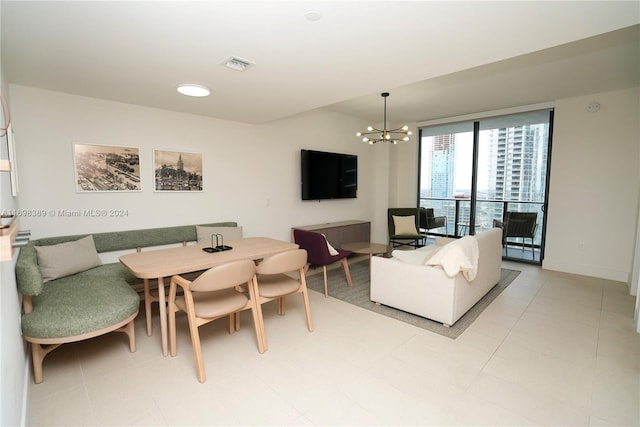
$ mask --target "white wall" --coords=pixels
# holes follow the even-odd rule
[[[0,331],[0,425],[6,426],[25,425],[28,401],[26,397],[28,393],[27,385],[29,370],[26,348],[21,337],[21,301],[17,291],[14,268],[19,251],[16,251],[12,260],[0,262],[0,312],[2,317]],[[11,211],[16,205],[15,199],[12,197],[10,176],[9,172],[0,172],[0,209]],[[8,149],[6,137],[0,137],[0,158],[8,160]],[[10,99],[4,79],[0,68],[0,84],[5,98]],[[0,111],[0,122],[4,124],[4,114]]]
[[[387,163],[385,147],[362,144],[354,134],[366,124],[353,118],[322,110],[318,110],[289,119],[256,126],[65,94],[20,86],[11,86],[13,112],[18,154],[20,187],[19,204],[21,208],[50,210],[67,209],[128,209],[127,218],[89,218],[66,217],[23,218],[24,228],[31,229],[33,237],[221,221],[236,221],[244,227],[245,235],[260,235],[289,240],[292,226],[353,219],[373,220],[374,213],[386,208],[386,200],[375,197],[379,171],[374,165]],[[130,193],[77,193],[74,186],[73,142],[140,147],[142,191]],[[359,190],[357,199],[311,202],[300,199],[300,148],[307,148],[356,154],[359,162]],[[177,150],[202,153],[204,162],[204,191],[197,193],[158,193],[153,190],[153,149]]]
[[[556,100],[553,146],[552,151],[546,249],[543,268],[598,277],[630,283],[637,226],[638,204],[640,132],[638,121],[640,90],[636,88],[567,99]],[[586,105],[596,100],[602,105],[598,113],[587,113]]]

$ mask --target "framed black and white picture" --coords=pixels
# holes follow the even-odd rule
[[[17,166],[16,152],[15,145],[15,138],[12,127],[9,123],[6,132],[8,149],[8,153],[9,159],[11,166],[10,178],[11,184],[11,188],[12,196],[16,197],[18,193]]]
[[[74,157],[76,188],[76,192],[129,192],[141,191],[141,182],[139,149],[135,147],[98,145],[76,143],[74,147]]]
[[[154,150],[154,163],[155,191],[161,192],[168,191],[182,191],[186,192],[203,191],[203,163],[202,154],[180,151],[176,151]]]

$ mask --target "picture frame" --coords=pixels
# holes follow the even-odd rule
[[[18,183],[18,179],[17,164],[15,144],[15,136],[11,124],[9,124],[6,131],[8,151],[8,155],[11,167],[10,175],[11,187],[11,192],[13,197],[17,196],[19,190]]]
[[[76,192],[84,193],[107,192],[137,192],[141,191],[140,155],[139,148],[128,146],[120,146],[74,143],[74,163]]]
[[[203,158],[201,153],[196,153],[184,151],[154,150],[154,191],[159,192],[203,192]]]

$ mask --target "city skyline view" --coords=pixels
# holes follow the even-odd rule
[[[475,225],[476,231],[493,227],[494,220],[502,220],[505,211],[537,212],[541,221],[546,188],[548,155],[549,123],[548,114],[523,115],[520,125],[513,117],[503,121],[511,126],[481,126],[478,135],[478,158],[476,170],[476,199]],[[474,171],[473,164],[473,122],[439,127],[423,130],[421,141],[419,206],[434,208],[436,215],[445,215],[448,219],[446,234],[461,235],[467,230],[470,216],[472,179]]]

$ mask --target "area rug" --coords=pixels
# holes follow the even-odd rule
[[[368,260],[349,264],[353,283],[352,287],[347,286],[346,280],[342,266],[328,271],[328,282],[329,296],[377,313],[402,321],[447,337],[454,339],[461,335],[496,297],[519,275],[520,271],[502,268],[500,282],[494,287],[463,316],[452,327],[445,327],[440,323],[406,312],[382,305],[376,304],[369,299],[370,295],[369,267]],[[324,294],[324,284],[322,271],[319,267],[315,272],[312,268],[307,276],[307,285],[309,289]]]

